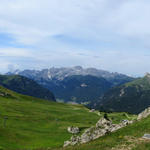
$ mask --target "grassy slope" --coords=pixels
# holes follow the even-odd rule
[[[99,102],[104,104],[100,104],[96,106],[102,105],[101,106],[100,106],[102,110],[117,112],[123,111],[131,113],[137,114],[144,110],[148,107],[150,106],[150,99],[149,101],[150,93],[150,77],[148,76],[144,76],[146,77],[140,78],[138,79],[120,86],[112,88],[111,90],[107,92],[103,98],[102,102]]]
[[[10,94],[6,97],[0,96],[0,149],[2,148],[5,150],[25,150],[42,149],[47,150],[48,148],[54,150],[55,148],[62,147],[64,141],[69,139],[71,136],[66,130],[69,125],[77,126],[83,129],[87,128],[95,124],[100,117],[95,113],[90,113],[88,109],[80,105],[73,105],[61,104],[53,102],[45,101],[35,98],[21,95],[5,89],[5,88],[0,87],[0,93],[6,93]],[[124,113],[114,113],[108,115],[114,122],[118,122],[124,118],[125,119],[129,117]],[[4,124],[4,118],[7,117],[6,126]],[[81,148],[87,149],[88,146],[85,145],[85,148],[81,146]],[[94,146],[91,142],[92,148]],[[104,113],[101,113],[102,117]]]
[[[31,97],[20,95],[0,87],[0,92],[10,93],[8,94],[12,95],[7,98],[0,96],[0,146],[7,150],[19,149],[23,150],[24,149],[34,149],[38,148],[57,147],[62,146],[64,140],[70,139],[70,134],[67,133],[66,128],[71,125],[78,126],[83,128],[88,127],[96,123],[99,117],[99,116],[93,113],[89,113],[88,109],[82,106],[78,105],[72,105],[60,104],[53,102],[45,101]],[[8,120],[6,122],[6,128],[4,125],[4,117],[8,117]]]

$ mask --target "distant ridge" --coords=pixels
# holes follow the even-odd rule
[[[80,75],[84,76],[89,75],[97,77],[102,77],[111,82],[112,82],[113,85],[118,85],[129,81],[133,79],[134,78],[123,74],[122,74],[115,72],[111,72],[99,69],[93,68],[84,68],[80,66],[77,66],[73,67],[65,67],[57,68],[53,67],[49,69],[37,70],[27,70],[19,71],[21,70],[16,70],[12,72],[8,72],[7,75],[11,75],[14,74],[18,75],[22,75],[35,80],[37,81],[41,79],[48,80],[62,80],[67,77],[75,75]]]
[[[104,96],[99,104],[98,103],[96,104],[99,109],[102,109],[108,111],[126,112],[138,114],[139,113],[145,109],[150,106],[150,74],[148,73],[146,73],[144,77],[125,84],[120,86],[115,87],[108,91]]]
[[[126,83],[131,81],[135,79],[129,76],[117,73],[110,73],[110,72],[94,68],[84,68],[80,66],[76,66],[74,67],[66,68],[68,67],[56,68],[44,69],[40,71],[38,70],[26,70],[22,71],[16,70],[17,71],[6,73],[10,75],[15,74],[24,76],[31,79],[35,81],[39,84],[53,92],[57,100],[68,102],[85,103],[89,103],[94,102],[100,98],[106,92],[112,87]]]
[[[51,92],[47,89],[38,84],[34,81],[25,77],[18,75],[0,75],[0,85],[2,85],[2,86],[11,90],[19,93],[22,94],[31,96],[44,99],[49,100],[55,101],[55,98],[52,92]]]

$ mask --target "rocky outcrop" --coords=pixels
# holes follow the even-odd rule
[[[150,114],[150,107],[146,109],[144,111],[138,115],[137,120],[140,120],[149,116]]]
[[[133,123],[135,121],[123,120],[122,121],[122,122],[118,124],[113,124],[111,120],[108,120],[104,118],[101,118],[96,124],[96,125],[90,128],[86,129],[82,135],[81,136],[73,135],[69,141],[65,141],[64,143],[64,147],[71,145],[73,146],[73,145],[86,143],[96,139],[103,136],[107,134],[107,133],[114,132],[128,125]],[[150,107],[146,109],[143,112],[138,115],[137,120],[138,121],[149,116],[150,114]],[[146,133],[145,135],[147,135]]]
[[[68,127],[68,129],[67,129],[69,133],[76,134],[78,134],[80,132],[78,127]]]
[[[6,93],[0,91],[0,96],[4,97],[11,96],[10,94]]]
[[[103,118],[99,120],[94,127],[93,127],[86,129],[84,133],[80,136],[72,136],[70,140],[69,141],[65,141],[64,143],[64,147],[71,145],[81,144],[86,143],[90,141],[94,140],[105,135],[110,132],[113,132],[128,125],[128,124],[132,124],[134,122],[126,120],[123,121],[119,124],[112,124],[112,121],[108,120],[104,118]]]
[[[88,111],[90,112],[95,112],[95,109],[91,109],[91,110]]]
[[[4,97],[5,95],[5,94],[0,92],[0,96]]]

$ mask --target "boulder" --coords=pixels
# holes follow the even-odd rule
[[[76,134],[78,134],[80,131],[78,127],[68,127],[68,129],[67,129],[69,133]]]
[[[104,118],[100,119],[96,124],[96,127],[101,127],[99,128],[103,127],[101,128],[109,126],[113,123],[111,121]]]
[[[88,111],[90,112],[95,112],[95,109],[91,109],[91,110]]]
[[[2,93],[0,93],[0,96],[4,97],[5,95]]]
[[[64,147],[66,147],[70,145],[72,146],[80,143],[81,139],[79,136],[72,136],[70,140],[71,141],[65,141],[64,143]]]
[[[95,127],[92,127],[88,129],[81,135],[81,144],[86,143],[90,141],[94,140],[100,137],[105,135],[108,131],[107,129],[103,129]]]
[[[64,147],[68,147],[66,146],[71,145],[71,141],[65,141],[64,143]]]

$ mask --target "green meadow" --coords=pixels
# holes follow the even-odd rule
[[[21,95],[6,89],[0,86],[0,94],[4,96],[0,96],[0,150],[47,150],[62,149],[64,141],[69,140],[71,136],[67,131],[67,126],[78,126],[82,133],[85,129],[90,127],[96,124],[96,123],[104,114],[102,111],[101,113],[95,112],[89,112],[89,109],[81,105],[73,105],[53,102],[39,99],[27,96]],[[128,127],[110,135],[106,136],[88,144],[83,145],[75,147],[67,148],[68,149],[93,150],[109,148],[117,143],[122,141],[124,138],[117,138],[121,135],[123,136],[130,133],[137,134],[136,130],[141,130],[141,129],[138,125],[136,129],[134,126]],[[113,120],[114,123],[119,123],[123,119],[128,119],[130,120],[137,116],[135,116],[124,113],[113,113],[108,115],[108,117]],[[132,132],[130,132],[130,128],[133,128]]]
[[[68,126],[77,126],[82,129],[87,128],[95,124],[99,117],[96,113],[90,113],[88,109],[80,105],[70,105],[48,101],[42,100],[35,98],[18,94],[1,87],[0,92],[6,94],[6,96],[0,96],[0,148],[8,150],[21,150],[26,149],[30,150],[38,148],[58,147],[62,146],[65,140],[69,139],[71,135],[66,130]]]

